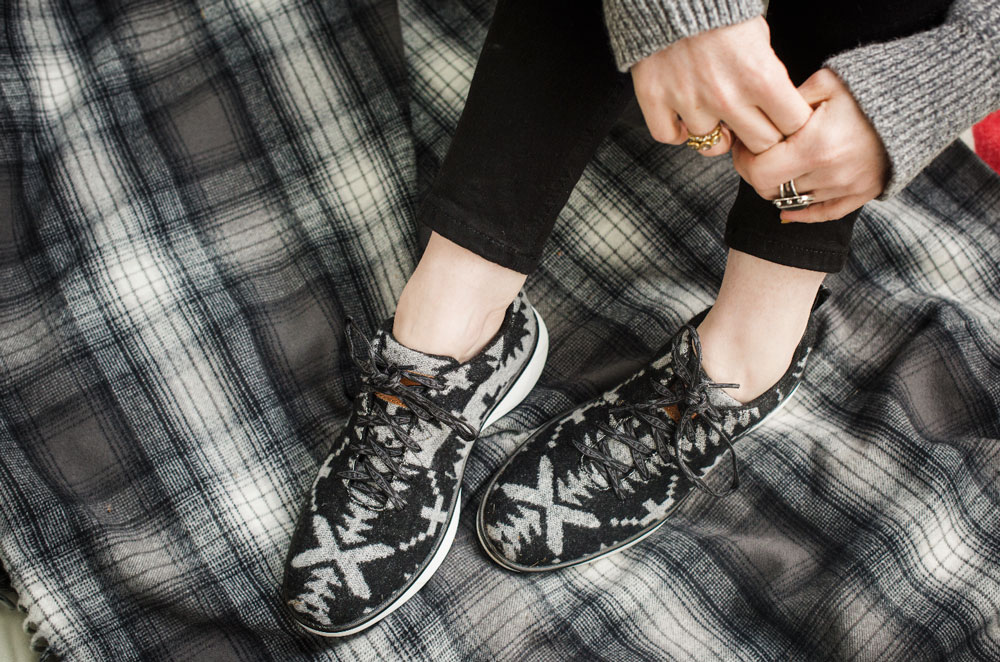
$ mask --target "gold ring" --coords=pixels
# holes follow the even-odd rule
[[[686,145],[690,148],[697,151],[704,151],[710,149],[721,141],[722,133],[722,125],[720,121],[715,128],[709,133],[702,135],[694,135],[689,133]]]

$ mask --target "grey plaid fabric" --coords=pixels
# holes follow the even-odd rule
[[[0,554],[29,617],[56,654],[72,660],[485,660],[576,659],[865,660],[1000,659],[1000,182],[961,145],[948,150],[898,198],[866,209],[848,269],[833,277],[811,369],[794,402],[738,446],[744,466],[741,491],[721,502],[695,493],[663,528],[640,546],[589,567],[530,577],[511,575],[486,560],[473,537],[474,508],[486,479],[529,430],[636,371],[681,323],[710,303],[723,269],[722,227],[737,181],[725,162],[654,144],[639,132],[621,128],[606,142],[573,195],[528,291],[549,326],[553,350],[539,389],[475,447],[465,478],[466,506],[455,547],[424,591],[378,626],[343,642],[323,640],[298,632],[278,604],[281,564],[301,500],[349,408],[355,384],[343,344],[343,319],[350,314],[372,329],[390,310],[419,251],[413,209],[448,144],[488,21],[489,3],[406,0],[398,20],[392,3],[155,0],[134,2],[13,2],[4,6],[0,71]]]

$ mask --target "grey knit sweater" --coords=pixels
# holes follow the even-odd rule
[[[890,178],[882,198],[895,195],[964,130],[991,111],[1000,108],[1000,0],[955,0],[944,24],[930,30],[893,41],[861,47],[837,54],[824,63],[842,78],[881,137],[891,161]],[[604,0],[605,18],[617,64],[625,72],[636,62],[686,36],[750,19],[764,12],[760,0]]]

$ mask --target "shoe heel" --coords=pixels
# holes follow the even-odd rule
[[[532,308],[538,327],[538,339],[532,356],[518,378],[487,418],[482,427],[483,431],[511,411],[526,398],[537,382],[546,363],[549,344],[549,339],[547,329],[540,315]]]

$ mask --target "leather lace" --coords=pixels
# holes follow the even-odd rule
[[[675,337],[672,346],[672,363],[675,377],[671,388],[655,382],[651,385],[656,396],[645,402],[615,406],[609,412],[620,421],[632,421],[631,430],[621,430],[603,423],[597,427],[602,434],[594,447],[575,439],[574,445],[611,488],[619,499],[627,496],[622,480],[636,472],[643,481],[649,478],[650,472],[647,462],[656,452],[667,463],[672,461],[695,486],[717,497],[726,496],[739,487],[738,465],[731,436],[725,432],[720,422],[721,414],[709,395],[709,389],[738,388],[738,384],[715,383],[709,380],[701,368],[701,344],[696,328],[688,323]],[[731,486],[722,490],[713,489],[691,468],[682,450],[682,444],[688,433],[693,435],[696,416],[704,421],[717,432],[730,451],[733,470]],[[620,443],[628,449],[631,463],[613,457],[610,442]],[[641,441],[638,433],[644,426],[649,430],[654,443],[653,448]],[[675,423],[666,410],[673,405],[681,414]],[[686,330],[690,345],[685,358],[685,334]]]
[[[346,335],[351,359],[360,371],[362,388],[358,396],[368,398],[366,412],[355,418],[359,433],[356,445],[356,458],[352,469],[338,472],[338,476],[347,480],[351,490],[364,495],[367,499],[360,499],[352,493],[351,497],[369,509],[403,508],[405,502],[393,486],[393,480],[403,480],[406,452],[420,453],[421,448],[409,433],[415,420],[437,421],[451,428],[466,441],[474,440],[479,434],[468,422],[443,408],[432,399],[429,394],[445,387],[443,380],[407,370],[385,359],[363,335],[353,320],[348,318]],[[379,402],[379,395],[393,399],[402,405],[391,415],[387,410],[385,402]],[[390,440],[374,432],[379,426],[390,430]]]

